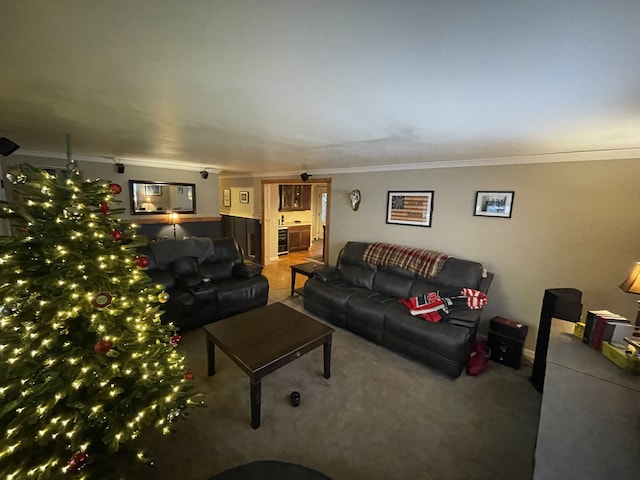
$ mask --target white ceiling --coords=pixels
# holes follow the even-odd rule
[[[488,160],[527,161],[555,154],[640,158],[640,0],[189,0],[100,0],[28,1],[0,0],[0,134],[22,145],[20,152],[65,154],[65,134],[71,134],[74,154],[135,162],[145,161],[218,169],[227,174],[377,168],[392,164],[416,164]]]

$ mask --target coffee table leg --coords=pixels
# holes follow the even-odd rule
[[[208,372],[208,376],[213,376],[215,373],[215,346],[214,342],[207,338],[207,352]]]
[[[324,361],[324,378],[329,379],[331,376],[331,348],[332,340],[331,335],[323,345]]]
[[[255,429],[259,428],[260,424],[261,393],[261,381],[259,380],[256,382],[250,381],[250,392],[251,414],[251,427]]]
[[[294,295],[295,285],[296,275],[296,271],[292,269],[291,272],[291,290],[290,295],[292,296]]]

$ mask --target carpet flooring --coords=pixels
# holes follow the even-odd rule
[[[206,345],[203,329],[186,332],[179,347],[186,354],[195,375],[194,384],[206,406],[192,410],[187,417],[174,423],[174,433],[163,438],[155,429],[144,432],[140,439],[149,456],[155,456],[155,465],[151,467],[129,461],[109,464],[109,478],[205,480],[228,469],[254,461],[273,460],[301,465],[321,472],[334,480],[436,479],[441,480],[530,480],[532,475],[541,397],[529,383],[530,368],[517,370],[492,362],[486,372],[476,378],[464,374],[455,381],[437,371],[367,341],[337,327],[333,338],[331,379],[322,378],[322,348],[318,348],[262,380],[261,428],[254,430],[250,428],[249,382],[246,375],[219,350],[216,356],[216,375],[208,377],[206,373]],[[273,290],[269,301],[283,301],[294,308],[302,309],[302,297],[288,297],[288,290]],[[295,390],[301,392],[301,404],[296,409],[290,405],[289,394]]]

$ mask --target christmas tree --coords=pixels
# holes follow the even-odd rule
[[[119,185],[100,180],[83,181],[69,152],[66,174],[55,176],[24,163],[7,174],[20,201],[1,203],[0,216],[9,219],[18,234],[0,238],[0,429],[3,436],[0,446],[0,478],[7,479],[86,477],[92,468],[82,469],[107,453],[120,450],[146,426],[154,425],[169,434],[169,424],[184,413],[193,404],[188,379],[193,376],[188,372],[183,355],[175,348],[179,339],[172,327],[161,323],[161,304],[169,298],[160,285],[155,285],[144,271],[149,259],[137,252],[144,242],[132,225],[124,226],[118,215],[125,210],[112,208],[122,190]]]

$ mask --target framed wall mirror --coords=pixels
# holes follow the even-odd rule
[[[145,215],[160,214],[169,212],[188,213],[196,213],[196,205],[195,184],[170,182],[158,182],[135,180],[129,180],[131,205],[131,214],[140,215]]]

